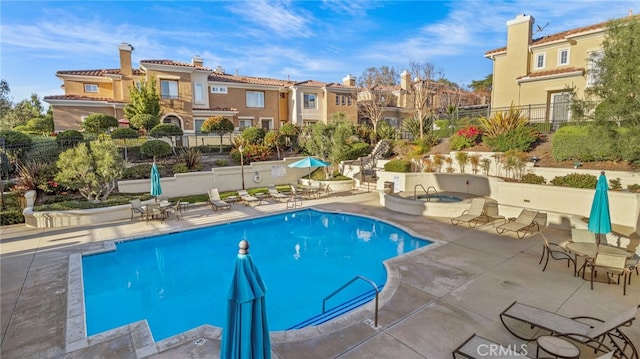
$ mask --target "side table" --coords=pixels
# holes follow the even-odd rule
[[[539,357],[539,353],[540,349],[547,353],[551,354],[557,358],[579,358],[580,354],[579,349],[575,345],[568,341],[560,337],[552,336],[541,336],[537,338],[537,342],[536,357]]]

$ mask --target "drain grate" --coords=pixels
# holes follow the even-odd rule
[[[206,341],[206,339],[202,338],[197,338],[194,342],[195,345],[199,345],[199,346],[203,345]]]

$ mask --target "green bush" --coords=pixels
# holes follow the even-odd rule
[[[474,145],[476,141],[475,139],[474,139],[459,135],[454,135],[449,138],[449,145],[452,150],[459,151],[463,149],[468,148]]]
[[[538,184],[546,184],[546,179],[542,176],[536,175],[532,173],[527,173],[520,178],[521,183]]]
[[[591,125],[583,126],[568,126],[558,129],[554,134],[552,140],[552,157],[557,161],[571,160],[587,162],[592,161],[618,160],[621,156],[616,153],[616,141],[618,143],[616,131],[611,127]]]
[[[539,133],[531,126],[526,125],[524,126],[520,126],[509,130],[494,137],[486,137],[484,142],[492,148],[493,151],[500,152],[505,152],[509,150],[514,150],[526,152],[530,150],[539,137]]]
[[[246,141],[251,144],[258,145],[256,144],[261,144],[266,134],[264,129],[257,127],[248,127],[242,132],[241,137]]]
[[[632,185],[628,185],[627,187],[630,192],[639,193],[640,193],[640,185],[638,184],[630,184]]]
[[[358,142],[353,144],[352,144],[345,154],[345,160],[354,160],[360,157],[362,157],[366,156],[370,153],[371,149],[370,145],[367,143],[362,142]]]
[[[386,163],[384,166],[385,171],[392,172],[401,172],[403,173],[410,172],[412,167],[411,162],[407,160],[403,160],[399,159],[397,160],[392,160]]]
[[[161,140],[151,140],[144,143],[140,148],[140,153],[148,157],[158,157],[160,158],[168,156],[172,153],[172,149],[171,145]]]
[[[223,167],[227,165],[227,161],[225,160],[219,159],[215,161],[215,164],[220,167]]]
[[[65,130],[65,131],[58,133],[56,137],[56,140],[59,146],[63,148],[67,148],[71,146],[75,146],[84,140],[83,134],[76,130]]]
[[[640,163],[640,129],[636,128],[626,128],[625,127],[617,129],[618,138],[615,142],[618,152],[622,160],[628,161],[632,163]]]
[[[9,209],[4,211],[0,211],[0,225],[4,226],[6,225],[10,225],[24,223],[25,219],[22,213],[22,210],[18,209]]]
[[[583,174],[574,173],[563,176],[557,176],[549,182],[555,186],[560,186],[576,188],[582,188],[595,189],[597,182],[597,177],[589,174]]]
[[[178,163],[173,166],[173,172],[176,173],[185,173],[189,172],[189,169],[186,164],[182,163]]]
[[[150,164],[139,164],[125,169],[123,173],[123,180],[147,179],[150,178],[150,173],[152,165]]]

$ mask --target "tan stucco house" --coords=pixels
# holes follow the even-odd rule
[[[492,112],[505,110],[512,104],[524,110],[532,122],[549,124],[551,131],[563,123],[571,120],[570,102],[571,98],[571,89],[575,89],[577,96],[583,97],[585,89],[592,85],[593,79],[590,69],[592,63],[589,59],[602,53],[602,44],[605,37],[607,21],[600,23],[535,38],[536,33],[544,30],[544,26],[535,25],[535,19],[529,15],[520,14],[507,22],[507,46],[485,52],[485,57],[493,61],[493,79],[491,99]]]
[[[228,74],[219,66],[212,70],[204,66],[202,57],[194,56],[190,63],[167,60],[141,60],[139,70],[132,67],[131,53],[135,49],[129,44],[123,43],[119,44],[120,69],[58,71],[55,75],[63,81],[64,95],[47,96],[43,99],[51,105],[54,116],[55,130],[80,129],[83,120],[92,113],[106,113],[126,122],[123,110],[130,99],[129,89],[144,80],[155,79],[160,95],[162,112],[161,123],[175,123],[187,135],[200,133],[200,127],[206,118],[212,116],[222,116],[230,119],[238,130],[251,126],[267,129],[276,129],[288,122],[301,126],[320,121],[328,123],[335,112],[340,112],[353,122],[357,122],[357,105],[355,101],[355,78],[348,76],[340,83],[325,83],[311,80],[302,82]]]

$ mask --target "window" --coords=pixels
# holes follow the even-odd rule
[[[272,127],[273,119],[271,118],[262,118],[260,119],[261,127],[262,129],[267,130],[271,129],[273,126]]]
[[[176,99],[179,97],[178,90],[178,81],[172,80],[162,80],[160,81],[161,93],[161,98],[164,99]]]
[[[239,121],[239,128],[241,131],[245,129],[245,128],[252,127],[253,123],[253,118],[240,118]]]
[[[541,69],[545,68],[545,53],[535,54],[535,69]]]
[[[558,66],[565,65],[569,64],[569,49],[560,49],[558,52]]]
[[[247,91],[246,94],[246,106],[249,107],[253,107],[264,108],[264,92],[251,91]]]
[[[197,104],[204,104],[204,87],[202,83],[195,83],[194,86],[194,102]]]
[[[98,85],[96,84],[85,84],[84,87],[84,92],[91,93],[98,93]]]
[[[336,95],[336,99],[335,103],[336,105],[340,105],[340,95]]]
[[[304,109],[316,109],[316,94],[304,94],[303,97]]]
[[[194,120],[195,126],[195,133],[198,134],[203,134],[203,132],[201,130],[203,124],[205,120],[203,119],[196,119]]]
[[[395,117],[385,117],[384,120],[386,122],[392,127],[397,128],[397,118]]]
[[[211,89],[211,93],[223,94],[227,94],[228,92],[227,87],[218,87],[212,86]]]
[[[589,58],[587,62],[587,86],[593,86],[597,82],[598,78],[598,62],[602,59],[603,55],[603,51],[598,51],[596,52],[592,52],[589,54]]]
[[[348,106],[351,106],[352,104],[352,98],[351,96],[347,96],[347,102]]]
[[[348,96],[343,95],[341,96],[342,104],[342,105],[346,105],[346,97]]]

